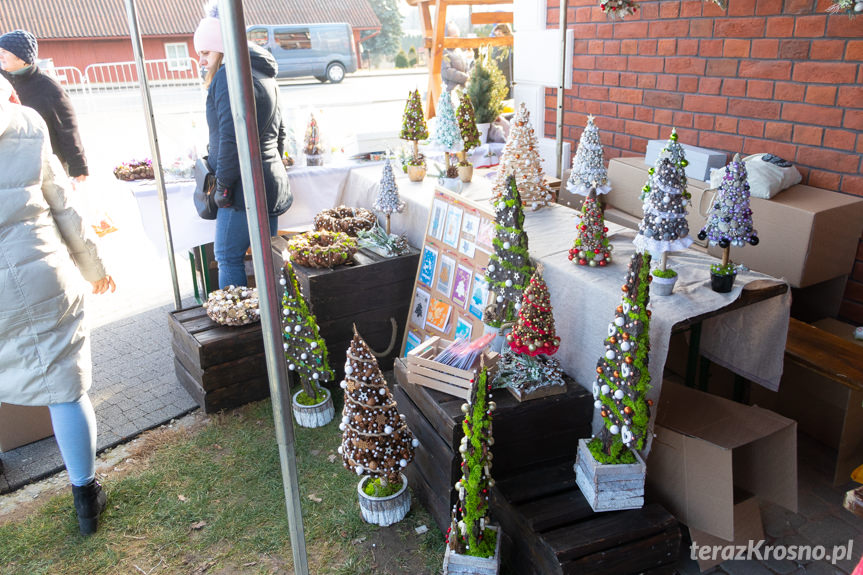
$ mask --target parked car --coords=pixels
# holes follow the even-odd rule
[[[340,83],[346,74],[357,71],[357,56],[355,51],[351,26],[346,23],[327,23],[323,24],[262,25],[254,25],[247,28],[248,41],[258,44],[271,52],[278,63],[278,78],[312,76],[322,82]]]

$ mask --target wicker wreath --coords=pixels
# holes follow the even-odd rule
[[[291,256],[292,262],[303,266],[317,268],[329,268],[343,264],[352,259],[357,247],[355,240],[345,233],[322,230],[307,232],[293,236],[288,242],[287,249]]]
[[[203,304],[208,316],[217,323],[228,326],[239,326],[249,324],[260,320],[260,314],[257,289],[255,288],[229,286],[225,289],[213,291],[209,294],[207,302]]]
[[[360,230],[371,230],[377,223],[376,215],[364,208],[353,208],[342,205],[337,207],[321,211],[314,219],[314,224],[315,230],[324,230],[334,232],[343,232],[355,238]]]

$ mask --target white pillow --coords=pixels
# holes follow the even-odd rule
[[[770,199],[781,191],[798,183],[802,180],[801,174],[791,163],[771,154],[756,154],[744,158],[750,189],[750,195],[757,198]],[[719,187],[726,172],[726,168],[712,170],[710,178],[710,186],[715,189]]]

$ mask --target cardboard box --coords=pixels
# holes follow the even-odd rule
[[[685,157],[688,162],[685,172],[688,179],[695,179],[704,182],[709,181],[711,170],[724,167],[727,162],[727,153],[685,144],[681,144],[685,152]],[[644,162],[650,166],[655,166],[657,158],[662,149],[666,146],[668,140],[650,140],[647,145]]]
[[[735,537],[733,541],[734,546],[748,546],[750,541],[760,541],[765,538],[760,510],[757,499],[741,494],[742,500],[734,504],[734,529]],[[727,549],[729,544],[725,540],[694,528],[689,528],[693,547],[690,548],[690,553],[695,550],[695,557],[701,571],[705,571],[721,563],[725,560],[720,556],[713,558],[711,548],[711,558],[701,559],[698,554],[698,549],[703,546],[710,547],[717,546]]]
[[[53,430],[48,406],[21,406],[5,403],[1,403],[0,408],[0,453],[52,436]]]
[[[769,200],[751,198],[754,224],[760,240],[758,245],[731,248],[731,259],[754,270],[786,280],[793,288],[805,287],[850,273],[863,227],[863,198],[803,185],[795,185]],[[641,158],[613,158],[609,164],[609,178],[613,188],[607,198],[608,204],[639,219],[643,214],[640,190],[647,178],[648,167]],[[701,245],[696,236],[705,223],[713,191],[708,192],[707,183],[689,178],[687,189],[692,195],[690,212],[687,217],[691,237]],[[715,256],[721,257],[722,249],[712,246],[709,251]]]
[[[654,438],[648,460],[647,492],[681,521],[690,527],[729,541],[735,541],[735,490],[742,490],[797,512],[797,477],[796,422],[764,409],[737,403],[665,381],[657,410]]]

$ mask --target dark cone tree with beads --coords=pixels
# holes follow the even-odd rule
[[[284,289],[282,305],[283,345],[288,370],[296,375],[307,397],[313,399],[318,396],[319,385],[333,379],[333,373],[329,366],[326,343],[320,335],[315,316],[311,312],[301,290],[290,261],[286,261],[283,268],[283,274],[280,282]]]
[[[524,292],[516,323],[507,338],[511,350],[516,353],[532,356],[543,355],[550,356],[557,352],[561,341],[556,335],[553,314],[547,287],[542,276],[542,267],[538,266]]]
[[[397,406],[374,356],[368,346],[355,330],[345,365],[345,378],[341,385],[344,390],[344,405],[340,429],[343,433],[339,450],[345,468],[354,472],[359,476],[365,475],[380,478],[382,486],[400,482],[400,472],[413,460],[414,448],[418,445]]]
[[[605,341],[605,353],[597,362],[597,375],[593,388],[595,405],[604,421],[599,434],[587,445],[596,462],[612,464],[636,462],[634,452],[643,450],[647,436],[651,402],[645,398],[650,386],[650,375],[648,369],[650,312],[647,308],[649,303],[650,267],[650,254],[635,253],[630,262],[625,284],[621,287],[623,295],[608,329],[609,334]]]
[[[595,189],[592,188],[582,205],[580,220],[577,226],[577,235],[569,252],[569,260],[579,265],[604,266],[612,262],[611,253],[612,247],[607,237],[608,228],[605,224],[603,212],[597,201]]]
[[[491,387],[488,381],[487,368],[483,367],[478,375],[472,382],[469,401],[461,406],[465,417],[462,425],[464,434],[459,450],[462,456],[462,477],[456,485],[458,493],[458,503],[453,509],[451,525],[447,533],[447,544],[450,550],[460,554],[478,557],[490,557],[494,555],[496,542],[495,532],[489,529],[489,490],[494,484],[490,471],[492,464],[491,446],[492,442],[492,413],[496,407],[492,400]]]
[[[514,176],[509,176],[502,196],[495,200],[495,237],[493,241],[494,251],[491,255],[486,275],[493,298],[491,305],[495,310],[494,316],[501,320],[496,325],[513,321],[523,293],[527,286],[533,270],[528,249],[528,237],[523,227],[525,218],[519,193]]]

